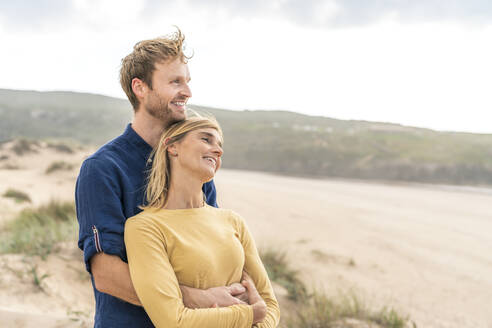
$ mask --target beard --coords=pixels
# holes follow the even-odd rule
[[[183,120],[185,117],[178,116],[169,108],[167,100],[165,101],[157,95],[153,94],[149,97],[149,100],[145,106],[145,111],[153,117],[162,122],[165,127]]]

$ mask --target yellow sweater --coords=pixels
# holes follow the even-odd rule
[[[259,293],[267,305],[267,315],[264,321],[254,326],[264,328],[278,326],[280,311],[266,272],[260,259],[253,239],[242,218],[230,210],[218,209],[207,205],[201,208],[170,210],[146,210],[127,220],[125,227],[125,240],[132,281],[139,298],[149,316],[156,327],[238,328],[252,328],[253,312],[251,305],[237,305],[221,308],[199,309],[189,309],[184,306],[179,284],[200,289],[229,285],[240,281],[243,269],[251,276]]]

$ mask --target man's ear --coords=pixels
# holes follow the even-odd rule
[[[144,98],[145,95],[148,90],[148,87],[145,82],[137,78],[133,78],[132,81],[132,89],[134,93],[137,97],[137,99],[141,99]]]

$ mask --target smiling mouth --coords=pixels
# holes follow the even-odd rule
[[[185,109],[186,101],[172,101],[171,104],[179,108],[180,109],[184,110]]]
[[[214,167],[216,167],[217,161],[215,158],[211,157],[205,157],[203,158],[213,164]]]

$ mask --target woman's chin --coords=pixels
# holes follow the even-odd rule
[[[215,171],[211,171],[207,170],[207,172],[203,172],[202,178],[202,182],[205,183],[210,181],[214,178],[215,174]]]

